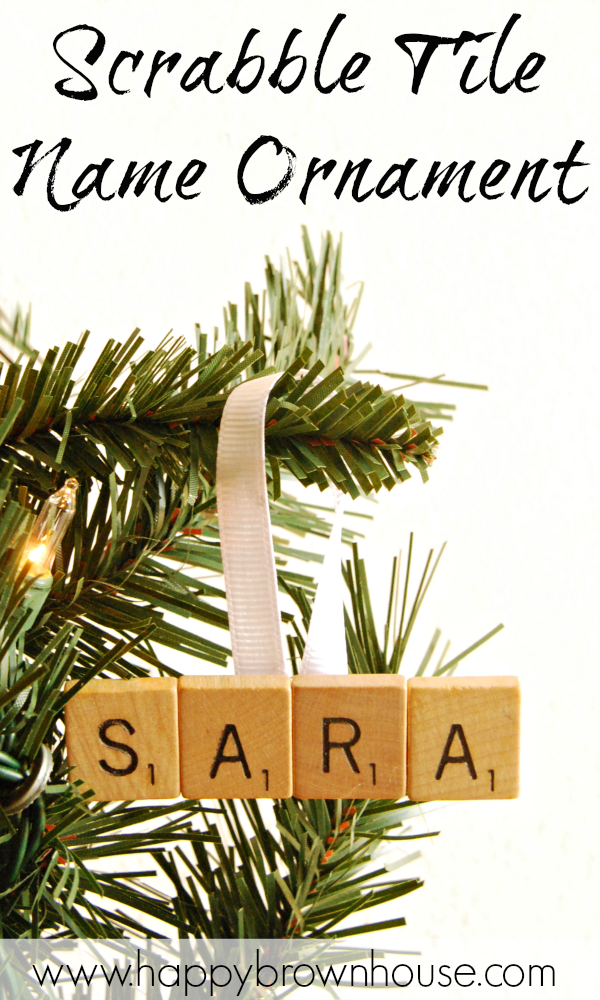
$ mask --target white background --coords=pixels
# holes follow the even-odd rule
[[[426,874],[426,887],[400,903],[413,936],[527,938],[590,936],[598,931],[598,875],[593,859],[599,814],[597,563],[599,558],[596,385],[598,376],[596,251],[598,208],[597,98],[600,14],[592,0],[454,2],[265,2],[63,2],[1,5],[0,291],[5,307],[33,302],[34,341],[44,348],[75,338],[88,326],[97,349],[111,336],[122,340],[138,325],[151,346],[170,329],[191,338],[195,320],[210,330],[228,300],[242,302],[244,279],[261,288],[263,255],[301,254],[300,225],[306,223],[315,243],[326,229],[344,233],[346,280],[367,282],[357,329],[358,347],[372,341],[371,366],[490,384],[489,394],[439,389],[430,395],[459,405],[426,488],[415,479],[382,499],[364,544],[382,615],[392,554],[415,532],[419,558],[446,539],[450,542],[413,648],[413,669],[437,625],[460,651],[502,620],[506,629],[463,666],[466,673],[520,675],[523,688],[522,796],[517,802],[456,804],[432,817],[443,830],[411,872]],[[563,160],[578,138],[590,167],[574,172],[573,189],[589,184],[589,193],[573,207],[560,204],[554,191],[538,205],[521,197],[463,204],[452,191],[445,198],[352,202],[348,192],[338,201],[332,196],[336,180],[315,182],[305,208],[297,197],[310,158],[371,159],[374,181],[392,164],[416,156],[422,179],[433,161],[477,160],[476,177],[497,157],[515,164],[504,189],[526,159]],[[113,191],[130,160],[172,159],[179,170],[194,156],[208,162],[199,199],[159,204],[150,193],[102,203],[93,195],[70,213],[58,213],[46,201],[47,160],[36,169],[22,198],[12,192],[24,163],[11,150],[39,138],[45,151],[66,135],[74,141],[58,172],[57,195],[65,195],[85,165],[113,156]],[[523,15],[508,43],[498,75],[505,80],[532,49],[547,55],[535,93],[496,95],[487,87],[467,98],[457,86],[467,56],[437,53],[417,97],[410,93],[410,63],[393,42],[399,32],[501,31],[515,9]],[[251,95],[181,91],[180,75],[195,56],[223,50],[217,81],[233,68],[242,39],[252,26],[262,31],[253,45],[273,71],[283,42],[293,26],[303,30],[293,49],[309,57],[309,73],[296,93],[285,97],[262,82]],[[298,171],[288,190],[269,205],[245,204],[235,183],[238,160],[246,147],[262,133],[275,135],[298,154]],[[89,72],[101,94],[92,102],[66,100],[53,87],[69,73],[51,50],[56,33],[80,22],[96,25],[107,37],[106,53]],[[338,10],[348,14],[331,49],[329,76],[359,48],[372,56],[360,93],[319,95],[312,82],[314,63],[326,31]],[[121,48],[146,52],[129,94],[119,98],[108,91],[107,68]],[[141,90],[155,50],[182,51],[181,66],[158,77],[150,101]],[[495,44],[492,39],[478,48],[484,76]]]

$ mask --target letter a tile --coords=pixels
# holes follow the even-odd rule
[[[187,798],[286,798],[292,795],[291,749],[291,691],[289,678],[272,676],[188,676],[179,679],[179,710],[182,795]]]
[[[519,754],[520,692],[518,678],[512,677],[453,678],[414,678],[408,681],[408,795],[414,801],[480,799],[505,799],[519,797]]]
[[[404,796],[406,779],[406,678],[395,675],[381,675],[315,676],[307,675],[293,678],[293,723],[294,795],[299,798],[340,798],[395,799]]]
[[[177,680],[170,678],[140,678],[131,680],[96,679],[89,682],[66,704],[65,719],[68,764],[76,766],[70,775],[71,781],[80,778],[96,793],[91,801],[154,799],[176,798],[179,794],[179,764],[177,706]],[[68,682],[66,690],[73,686],[73,682]]]

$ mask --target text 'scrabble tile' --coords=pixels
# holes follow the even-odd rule
[[[182,794],[187,798],[286,798],[292,794],[291,737],[292,733],[290,680],[285,677],[267,676],[205,677],[189,677],[179,678],[179,714]]]
[[[296,676],[292,680],[293,706],[294,795],[300,798],[349,798],[394,799],[404,796],[406,779],[406,680],[395,675]]]
[[[91,680],[66,705],[65,720],[68,763],[75,766],[70,780],[82,779],[95,793],[92,801],[176,798],[179,794],[179,754],[177,708],[177,680],[169,678],[143,678],[130,680]]]
[[[412,801],[476,799],[502,799],[519,797],[519,781],[520,692],[518,678],[512,677],[451,678],[415,678],[408,681],[408,724],[407,791]]]

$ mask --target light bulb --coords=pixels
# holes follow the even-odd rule
[[[36,573],[42,570],[50,571],[60,544],[73,517],[75,512],[78,483],[75,478],[66,479],[65,485],[46,500],[36,520],[30,541],[30,547],[26,558],[35,568]]]
[[[46,554],[47,550],[47,546],[43,544],[39,544],[34,549],[29,552],[27,557],[30,563],[38,563],[38,564],[42,562]]]

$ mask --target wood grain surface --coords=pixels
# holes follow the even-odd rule
[[[406,780],[406,682],[404,677],[392,675],[346,676],[295,676],[292,681],[293,717],[294,795],[301,798],[398,798],[404,796]]]
[[[292,794],[291,713],[291,692],[290,679],[280,676],[194,677],[179,678],[179,714],[182,794],[187,798],[286,798]]]
[[[413,678],[408,681],[408,723],[407,792],[412,801],[479,799],[502,799],[519,797],[519,779],[520,688],[517,677],[485,677],[453,678]]]
[[[65,714],[66,738],[68,762],[75,767],[70,780],[81,778],[96,793],[91,801],[160,799],[177,797],[179,793],[179,752],[177,710],[177,680],[172,678],[142,678],[130,680],[93,679],[67,703]]]

